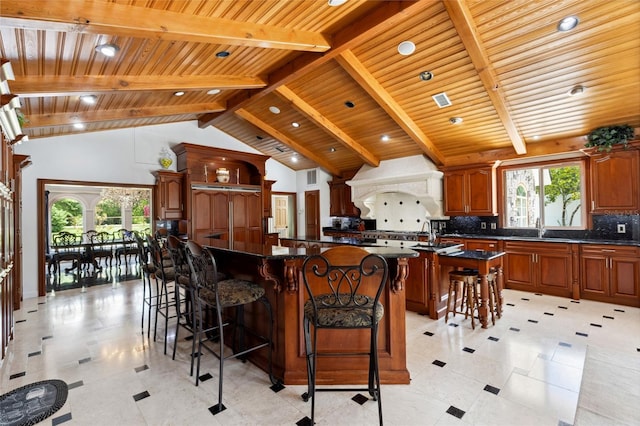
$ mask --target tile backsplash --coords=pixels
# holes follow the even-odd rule
[[[620,240],[640,241],[640,215],[594,215],[592,221],[593,225],[591,230],[566,230],[546,229],[544,236],[550,238],[572,238],[587,239]],[[512,229],[498,228],[498,217],[461,216],[451,218],[446,222],[447,233],[491,235],[502,236],[514,236],[533,237],[538,236],[538,229]],[[624,225],[625,233],[618,232],[618,225]],[[494,223],[496,229],[491,228]]]

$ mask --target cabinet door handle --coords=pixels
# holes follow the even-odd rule
[[[595,210],[595,201],[593,200],[591,201],[592,207],[592,211]]]

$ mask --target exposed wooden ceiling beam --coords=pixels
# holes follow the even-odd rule
[[[212,111],[221,111],[225,109],[224,105],[217,103],[202,103],[200,104],[194,104],[136,108],[99,110],[95,111],[87,111],[72,113],[66,113],[42,115],[32,115],[28,116],[29,122],[24,126],[26,130],[43,127],[70,125],[78,122],[87,123],[109,121],[135,119],[160,116],[165,116],[189,114],[197,114]]]
[[[476,26],[470,11],[464,0],[443,0],[444,5],[469,55],[491,101],[508,135],[517,154],[526,154],[527,148],[510,114],[508,103],[501,91],[500,83],[481,40]]]
[[[352,138],[341,129],[323,115],[302,99],[286,86],[282,85],[277,88],[275,92],[278,96],[292,104],[298,111],[321,128],[323,130],[332,136],[348,149],[352,151],[362,159],[367,164],[373,167],[377,167],[380,163],[380,159]]]
[[[207,43],[211,44],[236,45],[299,51],[322,52],[327,51],[331,46],[330,40],[324,35],[316,32],[301,31],[269,25],[238,22],[227,19],[190,15],[144,7],[140,7],[101,1],[91,1],[69,0],[53,4],[48,0],[3,0],[0,4],[0,13],[2,17],[2,26],[82,33],[119,35],[130,37]]]
[[[267,95],[280,86],[293,81],[317,67],[333,59],[343,51],[356,46],[360,43],[394,27],[409,17],[427,7],[431,4],[431,0],[422,0],[418,1],[383,1],[367,15],[333,35],[333,43],[331,49],[322,55],[307,53],[302,54],[269,75],[269,86],[253,94],[251,99],[256,99]],[[227,109],[224,113],[207,114],[199,118],[199,127],[203,128],[214,124],[216,120],[222,119],[226,114],[230,114],[237,109],[247,107],[249,98],[238,98],[234,104],[230,98],[227,102]]]
[[[288,146],[299,154],[316,163],[322,168],[333,175],[337,176],[341,176],[341,171],[323,158],[318,156],[306,148],[275,128],[244,109],[236,109],[235,114],[241,117],[262,130],[270,136]]]
[[[510,148],[497,149],[480,152],[447,157],[446,166],[458,166],[472,164],[494,163],[496,161],[501,161],[534,157],[557,154],[576,152],[584,148],[586,141],[584,137],[574,137],[562,139],[552,140],[533,143],[528,144],[528,149],[526,154],[522,155],[518,155]]]
[[[22,76],[12,83],[12,91],[24,98],[31,97],[54,96],[67,96],[79,93],[87,93],[125,91],[195,90],[199,90],[215,88],[222,89],[244,89],[258,88],[266,86],[266,81],[258,77],[252,77],[228,75],[221,75],[205,76],[201,75],[187,76],[150,76]]]
[[[394,99],[356,57],[351,50],[346,50],[336,57],[337,61],[351,76],[387,113],[418,145],[433,162],[437,165],[442,165],[444,162],[444,157],[438,149],[419,127],[400,106]]]

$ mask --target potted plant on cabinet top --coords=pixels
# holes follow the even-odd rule
[[[620,125],[618,126],[608,126],[596,128],[588,134],[588,141],[585,145],[585,147],[596,147],[598,151],[610,151],[613,145],[622,144],[626,150],[629,141],[634,139],[634,128],[628,125]]]

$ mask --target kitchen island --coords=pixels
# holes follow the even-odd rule
[[[215,256],[219,270],[235,277],[253,281],[264,287],[274,313],[274,335],[273,362],[275,376],[290,385],[307,383],[306,362],[302,327],[303,307],[307,297],[301,275],[301,267],[307,255],[320,253],[323,248],[285,247],[234,242],[230,244],[227,240],[212,240],[208,246]],[[381,299],[385,312],[380,325],[378,338],[380,373],[382,384],[409,384],[410,378],[406,363],[405,297],[404,293],[405,281],[408,274],[408,259],[419,255],[416,251],[401,248],[365,247],[367,251],[382,255],[387,260],[389,267],[389,280]],[[368,382],[368,363],[365,355],[338,359],[324,358],[318,363],[318,384],[360,384]],[[342,352],[364,352],[368,346],[368,335],[363,330],[352,330],[345,334],[342,329],[340,334],[330,335],[320,344],[339,346]],[[260,333],[267,333],[266,315],[261,306],[245,306],[246,325]],[[267,369],[267,350],[261,350],[250,354],[250,360],[263,369]]]

